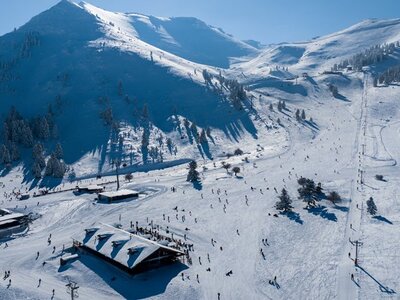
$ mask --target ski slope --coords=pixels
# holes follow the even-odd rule
[[[393,89],[372,88],[367,77],[355,74],[352,80],[364,83],[357,89],[352,87],[343,91],[349,102],[334,99],[324,102],[302,103],[309,113],[319,111],[315,118],[319,131],[307,130],[292,119],[284,124],[290,135],[290,146],[278,155],[269,149],[257,147],[248,155],[250,163],[243,162],[241,157],[215,160],[216,168],[212,162],[206,162],[202,177],[202,190],[197,190],[185,181],[187,171],[185,166],[177,166],[170,169],[134,174],[133,184],[123,185],[147,192],[137,201],[109,204],[95,204],[92,196],[76,196],[69,192],[46,196],[36,199],[18,202],[14,199],[5,203],[8,208],[27,206],[26,210],[40,213],[42,217],[35,221],[26,235],[8,241],[8,248],[1,247],[2,268],[11,270],[12,286],[6,289],[7,280],[0,283],[4,299],[39,298],[51,297],[51,290],[55,287],[57,299],[69,299],[64,288],[67,275],[79,283],[81,299],[139,299],[143,298],[168,299],[175,297],[213,299],[220,293],[222,299],[241,299],[249,297],[256,299],[363,299],[396,298],[399,287],[396,267],[398,263],[396,234],[399,218],[398,204],[393,196],[396,192],[398,179],[397,166],[370,167],[361,146],[366,141],[366,154],[372,146],[364,134],[376,121],[371,115],[371,107],[382,101],[392,103]],[[58,260],[61,254],[62,245],[69,246],[74,233],[100,220],[112,224],[120,222],[126,229],[133,220],[145,225],[147,220],[171,229],[178,235],[186,234],[194,244],[193,265],[155,271],[131,278],[121,272],[91,257],[83,258],[60,270]],[[318,209],[307,211],[303,202],[296,200],[297,179],[300,175],[321,181],[326,191],[337,190],[344,200],[336,206],[324,201]],[[294,200],[294,213],[288,217],[284,215],[273,216],[277,192],[285,186]],[[391,223],[372,218],[366,214],[365,200],[371,195],[376,199],[379,213]],[[363,269],[354,267],[354,262],[348,258],[348,251],[354,259],[354,249],[348,238],[364,242],[359,252],[359,264]],[[227,173],[220,165],[221,160],[240,166],[242,172],[239,177]],[[17,176],[18,172],[12,172],[3,180],[7,190],[20,186]],[[396,160],[398,148],[389,143],[386,148]],[[376,172],[382,172],[388,182],[378,182],[373,178]],[[276,276],[280,289],[267,283]],[[364,181],[361,185],[358,169],[365,171]],[[387,131],[399,132],[395,121]],[[381,234],[381,230],[394,233],[390,239]],[[46,246],[49,233],[53,236],[51,246]],[[179,210],[177,220],[173,209],[176,205]],[[261,118],[268,110],[259,108]],[[37,262],[34,255],[38,250],[41,254]],[[163,219],[163,214],[170,217],[170,223]],[[38,278],[42,279],[41,287],[37,287]],[[178,189],[176,193],[171,192],[172,185]],[[355,275],[355,282],[351,281],[350,273]],[[260,253],[261,248],[265,254],[265,261]],[[53,244],[56,248],[55,254],[51,253]],[[224,275],[230,270],[234,273],[230,276]],[[211,243],[211,238],[217,242],[214,247]],[[181,219],[182,214],[186,216],[185,223]],[[268,245],[261,243],[266,237]],[[116,188],[109,184],[108,189]],[[374,97],[379,92],[380,98]]]
[[[75,150],[73,164],[79,176],[77,181],[61,180],[48,195],[18,201],[13,192],[38,193],[43,187],[25,178],[25,167],[22,163],[2,174],[0,186],[4,196],[0,201],[0,207],[38,215],[27,232],[0,240],[0,272],[10,270],[11,276],[0,281],[0,299],[70,299],[65,287],[70,278],[78,283],[80,299],[219,299],[264,299],[398,299],[400,291],[400,257],[398,253],[400,216],[399,200],[400,122],[399,86],[373,87],[371,73],[346,72],[342,75],[319,74],[336,61],[374,44],[399,40],[397,20],[380,21],[368,20],[343,31],[307,42],[284,44],[263,49],[261,54],[215,28],[205,29],[200,21],[153,17],[135,13],[110,13],[86,3],[76,4],[65,0],[58,8],[74,17],[86,20],[86,28],[96,28],[95,34],[86,32],[82,45],[76,46],[75,58],[97,53],[102,56],[112,74],[113,84],[103,86],[104,91],[115,92],[119,75],[143,77],[130,91],[138,89],[141,96],[151,97],[154,122],[151,145],[158,144],[154,137],[161,133],[171,138],[179,147],[178,154],[168,155],[163,163],[144,165],[139,160],[120,170],[122,174],[133,172],[133,181],[122,180],[122,187],[138,190],[141,196],[136,200],[108,204],[95,202],[95,195],[72,193],[76,185],[101,184],[109,191],[116,190],[114,170],[104,159],[114,146],[108,135],[92,148],[81,141],[93,139],[93,130],[71,145]],[[90,255],[85,255],[61,268],[59,259],[69,253],[73,236],[97,222],[129,228],[131,221],[145,227],[153,223],[181,238],[185,235],[195,248],[190,253],[193,264],[181,263],[153,270],[133,277]],[[216,75],[221,67],[225,76],[249,84],[253,108],[240,113],[227,109],[224,103],[205,97],[202,68]],[[202,57],[185,47],[184,39],[170,28],[181,22],[199,25],[210,34],[209,30],[230,45],[228,53],[213,64],[205,65]],[[183,138],[178,128],[167,131],[168,125],[186,117],[203,129],[212,123],[211,157],[200,155],[196,145]],[[343,199],[337,205],[322,199],[315,208],[306,209],[306,204],[298,198],[298,179],[302,176],[320,182],[326,194],[336,190]],[[85,107],[84,111],[69,110],[65,122],[76,121],[67,130],[87,128],[100,130],[91,101],[77,102],[74,107]],[[125,120],[120,129],[127,137],[122,145],[127,149],[139,148],[142,131]],[[276,212],[275,203],[282,188],[287,189],[293,201],[293,212],[286,214]],[[174,101],[185,107],[182,114],[172,115],[165,106],[183,85],[189,100]],[[196,158],[201,176],[201,187],[186,182],[188,160]],[[58,10],[51,11],[27,24],[28,29],[40,28],[60,17]],[[232,66],[223,66],[231,51],[238,49],[257,58],[241,56]],[[372,196],[378,208],[378,216],[372,217],[366,212],[366,201]],[[155,75],[161,87],[154,92],[141,85]],[[134,107],[122,105],[114,94],[114,106],[122,116]],[[78,76],[71,84],[80,92],[98,81],[88,79],[85,86],[75,84],[83,78]],[[238,176],[223,168],[222,162],[241,167]],[[327,87],[335,83],[341,96],[334,98]],[[305,111],[306,120],[299,121],[294,117],[297,109]],[[362,243],[358,251],[358,266],[355,265],[355,241]],[[95,178],[101,161],[104,165],[102,178]],[[72,40],[77,32],[61,26]],[[87,59],[80,71],[91,74]],[[277,102],[285,100],[286,109],[278,111]],[[242,148],[243,155],[229,156],[236,148]],[[171,94],[166,102],[157,97],[167,92]],[[78,93],[74,90],[73,96],[91,95],[91,100],[99,95]],[[127,70],[126,66],[140,66],[140,70]],[[274,65],[288,66],[288,70],[273,68]],[[293,79],[305,71],[309,76]],[[78,116],[89,117],[85,124]],[[382,181],[375,179],[378,174],[384,176]],[[115,60],[121,63],[113,70]]]

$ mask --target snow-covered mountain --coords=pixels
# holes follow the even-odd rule
[[[139,163],[142,158],[140,146],[144,129],[142,115],[145,106],[149,119],[151,146],[156,144],[160,134],[164,136],[164,143],[169,138],[178,149],[179,155],[168,150],[162,158],[166,160],[199,156],[210,158],[238,147],[238,141],[252,141],[260,136],[259,122],[266,122],[251,116],[251,110],[236,110],[230,101],[227,88],[215,78],[211,87],[206,84],[203,73],[204,69],[216,78],[221,74],[228,79],[233,79],[249,85],[256,93],[248,93],[249,99],[259,97],[258,93],[274,95],[275,89],[290,95],[306,95],[315,88],[312,83],[307,81],[297,84],[282,85],[282,80],[290,80],[304,72],[317,74],[332,67],[334,63],[374,45],[393,42],[399,39],[400,20],[377,21],[368,20],[339,32],[307,42],[282,44],[264,48],[254,41],[243,42],[195,18],[166,18],[147,16],[135,13],[119,13],[109,12],[84,2],[78,3],[64,0],[37,16],[20,28],[0,38],[1,81],[0,86],[0,112],[4,116],[13,104],[24,117],[33,117],[45,113],[50,105],[55,108],[59,139],[64,146],[66,163],[75,164],[85,157],[91,161],[100,160],[97,172],[104,172],[104,164],[118,153],[129,154],[131,163]],[[215,132],[213,142],[205,149],[195,142],[188,127],[183,125],[185,119],[189,120],[188,125],[195,123],[199,131],[209,128]],[[119,122],[119,135],[124,135],[124,144],[117,146],[119,136],[113,138],[112,131],[99,116],[104,112],[112,113],[113,121]],[[270,115],[268,126],[276,126]]]
[[[62,1],[57,5],[37,16],[19,29],[0,38],[0,59],[3,63],[2,80],[0,84],[0,111],[4,115],[13,104],[23,116],[31,117],[45,112],[49,104],[56,108],[60,140],[65,146],[66,161],[70,163],[78,161],[85,153],[98,152],[100,156],[109,150],[110,132],[98,114],[111,107],[114,119],[126,125],[125,131],[129,131],[128,127],[137,128],[141,120],[141,113],[146,105],[151,123],[161,133],[176,132],[172,138],[175,144],[184,143],[177,121],[185,118],[199,126],[199,130],[210,127],[235,140],[242,134],[247,132],[254,137],[256,129],[246,112],[235,110],[226,98],[206,87],[202,72],[207,69],[210,74],[217,74],[216,68],[193,62],[198,61],[214,63],[206,57],[216,58],[215,65],[226,64],[230,56],[248,54],[255,51],[251,47],[195,19],[166,19],[143,16],[136,14],[125,14],[108,12],[85,3],[78,4],[68,1]],[[134,139],[139,145],[142,132],[136,132]],[[131,150],[131,144],[124,145]]]
[[[108,12],[88,4],[63,1],[15,31],[0,37],[0,109],[3,125],[0,156],[3,160],[0,184],[2,195],[0,217],[0,265],[5,277],[0,282],[0,299],[71,299],[64,289],[69,279],[78,282],[80,299],[312,299],[397,299],[400,292],[400,257],[398,253],[400,217],[399,195],[400,177],[400,121],[399,83],[400,69],[396,69],[380,83],[375,75],[399,64],[400,20],[368,20],[340,32],[306,42],[281,44],[264,47],[253,41],[241,42],[195,19],[150,17],[138,14]],[[176,263],[134,276],[109,264],[111,258],[126,265],[128,235],[108,226],[131,230],[138,227],[152,229],[138,234],[141,240],[150,238],[165,246],[166,239],[188,243],[188,257]],[[114,192],[117,188],[113,158],[122,158],[120,175],[131,173],[131,177],[120,176],[121,188],[138,190],[140,197],[111,203],[98,202],[94,194],[82,194],[73,191],[76,185]],[[57,140],[63,145],[65,162],[75,169],[76,177],[51,178],[40,168],[36,180],[32,176],[32,156],[55,169],[63,155],[60,148],[49,158]],[[106,223],[111,232],[85,240],[104,255],[99,257],[83,252],[76,258],[71,238],[80,238],[85,229],[90,233],[99,222]],[[39,132],[38,139],[46,146],[45,157],[40,146],[18,144],[23,161],[5,162],[3,158],[16,153],[15,140],[28,141],[30,126]],[[361,68],[354,69],[346,60],[373,46],[397,42],[390,46],[380,47]],[[30,214],[32,220],[23,233],[13,234],[3,228],[15,225],[20,214]],[[147,250],[139,243],[137,248],[129,249],[129,266]],[[59,132],[50,139],[42,138],[51,126]],[[197,173],[188,169],[187,161],[197,160]],[[332,66],[345,60],[339,70],[331,71]],[[371,198],[376,204],[375,215],[371,213]],[[10,106],[15,107],[29,122],[20,117]],[[66,265],[60,265],[60,257],[69,260]],[[146,159],[142,144],[149,148]]]
[[[353,55],[360,53],[373,46],[394,43],[400,40],[400,19],[386,20],[369,19],[359,23],[341,31],[314,39],[310,41],[290,43],[284,43],[276,45],[271,45],[267,47],[256,57],[247,61],[241,62],[233,66],[233,69],[243,73],[250,77],[256,78],[265,77],[277,66],[284,67],[288,67],[292,74],[298,74],[302,72],[309,72],[312,74],[331,70],[334,64]]]

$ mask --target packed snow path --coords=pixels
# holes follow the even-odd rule
[[[365,73],[363,81],[363,90],[360,108],[360,115],[357,133],[355,139],[356,150],[353,157],[356,167],[355,177],[352,181],[350,205],[346,225],[345,234],[343,242],[343,254],[339,265],[338,274],[338,299],[357,299],[359,283],[359,279],[356,273],[356,243],[360,240],[361,222],[361,216],[363,205],[362,199],[364,198],[363,187],[363,163],[365,144],[365,139],[367,124],[367,114],[366,110],[367,106],[368,75]]]

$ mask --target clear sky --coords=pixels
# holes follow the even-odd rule
[[[241,39],[254,39],[266,43],[276,43],[286,41],[296,41],[309,39],[313,37],[331,33],[347,27],[367,18],[400,18],[400,0],[88,0],[88,2],[108,10],[128,12],[136,12],[161,16],[192,16],[200,18],[208,24],[223,28],[227,32]],[[0,0],[0,36],[25,23],[33,16],[57,3],[60,0]]]

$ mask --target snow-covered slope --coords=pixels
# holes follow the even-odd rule
[[[231,57],[238,57],[257,53],[257,49],[252,46],[237,39],[226,33],[221,29],[210,26],[195,18],[183,17],[170,18],[149,16],[136,13],[110,13],[86,3],[79,4],[87,11],[97,16],[101,21],[112,22],[122,31],[128,34],[132,35],[145,42],[156,47],[194,62],[219,67],[225,68],[229,67],[229,61]],[[121,20],[125,21],[121,25]]]
[[[241,62],[233,66],[233,69],[243,73],[254,78],[268,76],[269,72],[277,66],[288,67],[290,71],[294,72],[298,74],[302,72],[310,72],[310,74],[317,74],[320,72],[331,70],[334,64],[342,61],[343,59],[362,52],[370,47],[387,43],[393,43],[400,40],[400,19],[386,20],[369,19],[359,23],[344,30],[325,36],[316,38],[310,41],[293,43],[284,43],[277,45],[271,45],[255,58],[245,62]]]
[[[6,62],[0,85],[0,111],[4,115],[13,104],[25,117],[31,117],[46,111],[49,104],[57,107],[56,118],[60,139],[65,148],[65,158],[68,163],[75,163],[83,156],[89,153],[96,153],[98,159],[104,161],[105,154],[110,151],[110,128],[104,126],[99,114],[107,108],[112,108],[114,119],[125,124],[121,130],[126,132],[135,131],[141,121],[141,114],[146,103],[153,131],[168,135],[172,134],[171,138],[180,150],[179,156],[174,158],[192,156],[199,152],[196,145],[183,138],[176,121],[185,118],[199,126],[199,130],[209,127],[215,130],[215,137],[220,131],[221,139],[236,143],[240,136],[255,137],[257,130],[246,112],[235,110],[226,98],[205,87],[202,71],[206,69],[212,74],[218,74],[214,67],[199,64],[160,49],[139,38],[149,38],[133,25],[146,17],[108,12],[85,3],[78,4],[68,1],[62,1],[57,5],[37,16],[19,29],[0,38],[0,60]],[[229,43],[244,46],[214,29],[208,29],[216,35],[205,35],[201,42],[208,45],[207,39],[228,41],[228,44],[216,42],[215,47],[229,50]],[[185,49],[187,56],[196,56],[195,49],[204,54],[202,48],[192,49],[185,46],[190,41],[176,36],[170,39],[179,40],[182,45],[179,49]],[[133,133],[134,149],[139,147],[142,134],[140,130]],[[165,42],[166,32],[157,43],[155,38],[153,44]],[[131,143],[123,146],[132,153]],[[31,34],[35,36],[34,43],[29,42]],[[192,149],[184,152],[186,146]],[[215,148],[221,143],[216,141]],[[157,32],[161,32],[160,25]]]

